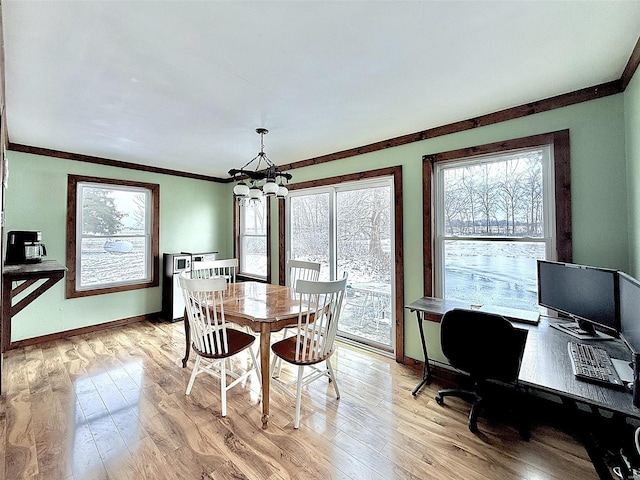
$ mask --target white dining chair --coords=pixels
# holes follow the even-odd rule
[[[313,281],[318,281],[321,267],[320,263],[292,259],[287,261],[286,268],[286,272],[285,284],[294,288],[298,279]]]
[[[220,379],[222,406],[222,417],[226,416],[227,412],[226,392],[233,387],[243,381],[255,371],[260,382],[260,376],[255,355],[251,347],[255,340],[255,336],[240,330],[228,328],[225,318],[223,302],[223,294],[227,288],[227,283],[224,277],[200,278],[191,278],[190,272],[183,272],[178,279],[183,292],[187,317],[189,323],[191,347],[196,354],[195,364],[186,391],[187,396],[191,392],[196,376],[202,373],[207,373]],[[227,360],[245,350],[248,350],[251,356],[252,364],[251,368],[247,367],[244,371],[235,371],[227,367]],[[235,379],[227,386],[227,375]]]
[[[321,263],[291,259],[286,262],[286,271],[285,284],[291,287],[295,287],[297,280],[317,281],[319,278],[321,267]],[[272,360],[271,369],[272,372],[276,377],[280,375],[281,371],[281,360],[274,356]],[[286,327],[283,331],[283,338],[288,337],[294,327]]]
[[[239,262],[237,258],[232,258],[228,259],[197,261],[192,263],[191,269],[193,273],[192,277],[203,278],[209,278],[215,276],[222,276],[226,278],[227,282],[232,283],[236,283],[236,273],[238,268]]]
[[[280,389],[296,401],[294,424],[295,429],[299,429],[302,391],[303,387],[320,378],[327,377],[332,384],[339,400],[340,396],[336,377],[331,364],[331,357],[335,350],[334,342],[336,334],[347,282],[347,273],[341,280],[321,282],[317,281],[297,280],[295,289],[299,297],[299,309],[298,320],[294,335],[277,342],[271,346],[272,353],[284,361],[298,367],[297,378],[291,382],[287,383],[278,378],[272,380],[273,385]],[[295,395],[292,391],[293,386],[296,386]]]

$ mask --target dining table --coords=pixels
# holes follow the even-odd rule
[[[225,320],[243,326],[248,326],[255,332],[260,333],[259,346],[262,404],[262,428],[267,429],[269,416],[270,370],[270,353],[271,333],[296,324],[300,308],[300,301],[296,296],[294,288],[286,286],[276,285],[252,281],[247,282],[229,283],[223,301]],[[182,364],[186,367],[190,351],[190,330],[188,322],[185,317],[185,327],[186,349]]]

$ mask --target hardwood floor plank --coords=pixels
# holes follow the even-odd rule
[[[572,424],[540,414],[532,417],[530,442],[520,439],[509,408],[499,406],[480,415],[478,435],[467,430],[469,403],[449,398],[443,407],[432,400],[438,388],[452,384],[452,379],[437,377],[414,398],[410,392],[421,377],[421,370],[349,345],[340,344],[333,360],[342,397],[337,400],[331,383],[321,380],[304,388],[300,429],[293,430],[294,401],[272,387],[269,428],[262,430],[259,379],[254,375],[228,392],[228,416],[221,417],[220,379],[199,375],[190,396],[184,395],[194,359],[183,370],[184,334],[183,324],[141,322],[114,329],[9,351],[4,361],[4,394],[0,399],[0,478],[91,480],[149,479],[344,480],[434,479],[497,480],[529,479],[544,480],[586,480],[598,478],[584,448],[577,442]],[[234,366],[247,369],[248,355],[234,361]],[[289,379],[296,371],[284,364],[282,376]]]
[[[83,418],[75,422],[74,427],[72,443],[70,447],[71,468],[75,479],[100,480],[107,480],[108,476],[107,472],[87,422]]]
[[[32,405],[29,390],[24,390],[10,394],[6,394],[7,420],[6,428],[5,463],[5,475],[9,478],[28,478],[38,473],[38,467],[35,437],[32,427]]]
[[[68,393],[54,393],[50,388],[31,395],[31,400],[33,404],[41,405],[41,407],[32,411],[33,425],[38,466],[38,473],[44,478],[65,478],[72,476],[72,472],[69,457],[71,437],[69,417],[69,404]],[[66,397],[61,400],[61,396]]]

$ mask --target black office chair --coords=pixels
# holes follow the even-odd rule
[[[515,328],[502,316],[474,310],[454,309],[444,314],[441,323],[441,344],[442,350],[452,367],[469,374],[474,386],[474,390],[450,389],[440,389],[435,399],[439,405],[444,405],[444,396],[456,396],[473,402],[468,423],[469,429],[474,433],[478,432],[477,421],[486,391],[486,380],[493,380],[514,384],[516,388],[516,395],[524,397],[517,385],[517,381],[528,331]],[[524,418],[520,419],[519,431],[523,438],[528,438],[528,432]]]

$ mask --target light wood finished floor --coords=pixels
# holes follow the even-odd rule
[[[570,432],[533,419],[530,442],[521,441],[508,416],[481,417],[478,425],[483,434],[476,436],[467,430],[468,403],[449,398],[443,408],[432,399],[441,381],[437,379],[414,399],[410,392],[419,379],[421,371],[396,363],[391,359],[340,344],[334,359],[342,397],[338,401],[324,378],[309,386],[303,400],[300,430],[293,430],[294,401],[272,388],[270,429],[262,431],[257,377],[228,393],[228,417],[220,417],[219,381],[209,376],[199,376],[189,397],[184,393],[194,359],[182,370],[183,324],[142,323],[6,353],[4,367],[4,393],[0,401],[0,479],[218,479],[381,479],[485,479],[496,480],[529,479],[585,480],[597,477],[585,451]]]

